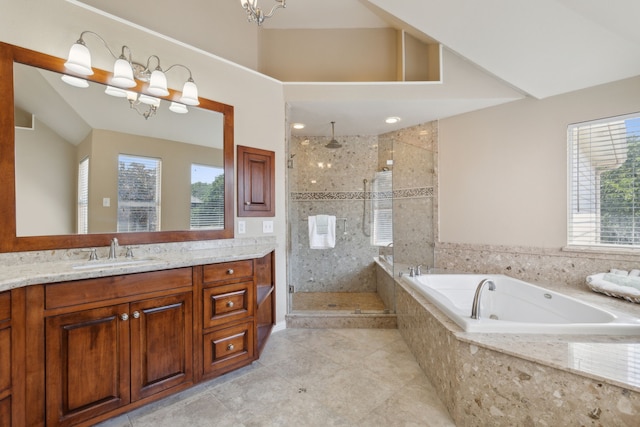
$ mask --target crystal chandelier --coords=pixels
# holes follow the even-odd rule
[[[245,10],[247,14],[249,22],[256,22],[260,26],[264,22],[265,18],[270,18],[274,13],[277,9],[286,7],[286,0],[276,0],[277,4],[272,7],[269,13],[265,14],[263,10],[258,6],[258,0],[240,0],[241,5]]]
[[[174,112],[183,114],[188,112],[187,105],[192,106],[199,105],[198,91],[189,68],[181,64],[174,64],[163,70],[160,65],[160,58],[156,55],[149,56],[144,64],[132,60],[131,50],[127,45],[122,46],[120,56],[116,55],[101,36],[91,31],[83,31],[77,41],[70,49],[68,58],[64,65],[66,69],[79,76],[89,76],[93,74],[91,63],[91,54],[84,41],[84,36],[90,34],[101,40],[105,47],[116,60],[114,64],[110,85],[106,88],[105,93],[112,96],[127,98],[130,107],[147,119],[156,113],[161,103],[160,97],[165,97],[170,94],[165,73],[176,67],[180,67],[188,70],[189,76],[177,101],[171,101],[170,110]],[[84,79],[69,75],[63,75],[62,80],[71,85],[78,87],[88,87],[88,82]],[[138,81],[148,83],[144,90],[151,95],[141,94],[128,90],[138,85]]]

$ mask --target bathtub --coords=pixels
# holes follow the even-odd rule
[[[425,274],[417,277],[402,276],[404,281],[434,304],[465,331],[470,332],[558,334],[596,334],[619,335],[640,335],[640,319],[625,314],[599,308],[562,294],[516,279],[504,275],[454,274]],[[495,282],[495,290],[490,291],[486,285],[482,293],[480,309],[481,317],[477,320],[470,317],[475,290],[480,282],[487,278]]]

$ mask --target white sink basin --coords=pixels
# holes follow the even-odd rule
[[[76,264],[72,266],[73,269],[80,270],[88,269],[107,268],[115,268],[132,265],[150,262],[155,260],[150,258],[146,258],[142,259],[129,259],[101,261],[88,261],[81,264]]]

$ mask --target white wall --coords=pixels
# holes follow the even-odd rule
[[[640,111],[640,77],[613,83],[540,100],[526,99],[442,120],[439,125],[439,222],[441,242],[546,247],[561,247],[566,244],[567,188],[567,153],[566,132],[568,124]]]
[[[283,89],[280,83],[222,59],[166,38],[100,15],[63,0],[0,0],[0,41],[17,45],[60,57],[66,57],[69,49],[83,30],[92,30],[104,37],[114,48],[126,44],[132,49],[135,58],[156,54],[163,59],[163,64],[182,63],[191,68],[199,88],[200,96],[235,106],[235,144],[256,147],[276,152],[276,207],[275,228],[278,247],[276,251],[277,291],[277,320],[283,321],[286,308],[285,250],[286,246],[285,223],[284,107]],[[110,57],[96,40],[94,44],[88,44],[93,53],[94,67],[110,70],[112,63]],[[249,219],[247,233],[236,237],[262,236],[262,219]],[[180,89],[181,83],[172,81],[172,76],[168,74],[169,86]],[[246,24],[242,16],[238,25]]]

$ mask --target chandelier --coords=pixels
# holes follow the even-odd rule
[[[121,97],[128,99],[130,108],[135,110],[146,119],[156,114],[161,102],[160,97],[165,97],[170,94],[165,73],[177,67],[187,69],[189,76],[177,101],[171,101],[170,110],[176,113],[184,114],[188,112],[187,105],[192,106],[199,105],[198,91],[189,68],[181,64],[174,64],[163,70],[160,65],[160,58],[156,55],[149,56],[144,64],[132,60],[131,50],[127,45],[122,46],[120,55],[116,55],[101,36],[91,31],[83,31],[77,41],[70,49],[68,58],[64,65],[66,69],[79,76],[89,76],[93,74],[91,63],[91,54],[84,41],[84,36],[90,34],[101,40],[105,47],[116,60],[113,69],[113,73],[106,88],[105,93],[112,96]],[[69,75],[63,75],[62,80],[71,85],[83,88],[88,86],[88,82],[84,79]],[[148,84],[144,90],[151,95],[141,94],[128,90],[138,85],[138,81]]]
[[[270,18],[274,13],[277,9],[286,7],[286,0],[276,0],[277,4],[273,6],[269,13],[265,14],[263,10],[257,6],[258,0],[240,0],[241,5],[246,11],[248,18],[248,22],[256,22],[260,26],[264,22],[265,18]]]

